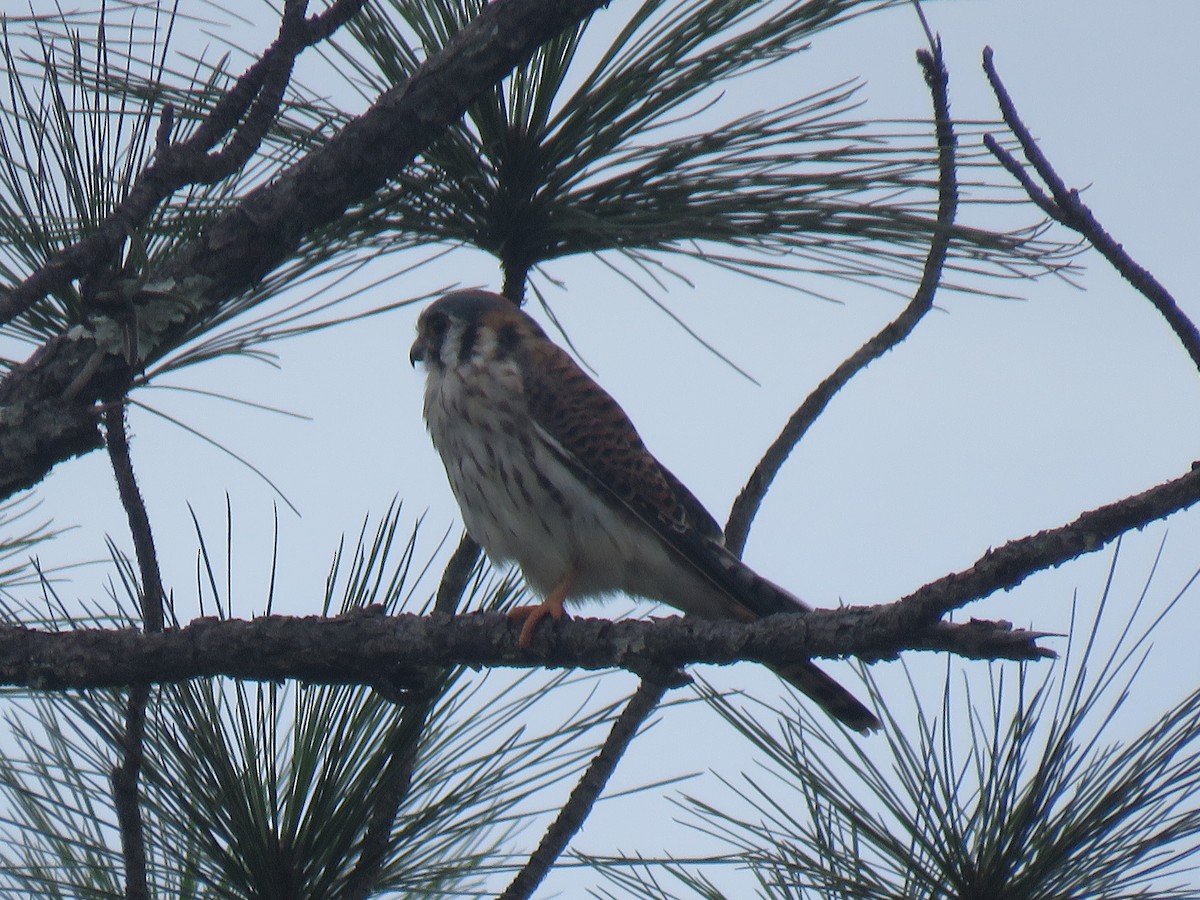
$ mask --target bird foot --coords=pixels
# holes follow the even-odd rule
[[[549,600],[541,604],[532,606],[523,606],[514,608],[508,612],[507,616],[511,621],[524,622],[518,640],[518,646],[523,649],[527,649],[531,645],[534,632],[537,626],[543,619],[550,618],[555,620],[570,619],[570,615],[565,610],[561,601],[556,602]]]

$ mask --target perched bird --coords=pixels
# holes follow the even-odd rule
[[[464,290],[444,295],[421,313],[409,359],[427,368],[424,416],[469,533],[495,563],[517,562],[529,586],[544,598],[540,606],[518,608],[509,614],[524,621],[519,644],[527,647],[541,619],[564,617],[564,602],[623,591],[666,603],[686,613],[709,619],[753,621],[770,614],[808,609],[798,598],[754,572],[723,546],[723,531],[692,493],[647,450],[624,410],[513,302],[488,291]],[[879,728],[879,720],[843,687],[808,660],[775,670],[839,720],[859,732]]]

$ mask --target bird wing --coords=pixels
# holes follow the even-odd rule
[[[772,584],[769,591],[756,591],[751,581],[759,578],[724,548],[722,529],[694,495],[647,450],[630,419],[617,402],[576,364],[565,351],[547,340],[526,344],[523,385],[531,419],[549,436],[562,462],[601,492],[631,512],[677,554],[725,593],[735,606],[730,612],[737,618],[755,618],[797,607],[779,603],[774,591],[788,598],[792,595]],[[738,617],[738,607],[745,613]]]

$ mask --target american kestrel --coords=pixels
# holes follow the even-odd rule
[[[510,615],[524,621],[519,643],[527,647],[540,619],[565,617],[564,602],[622,592],[664,602],[691,616],[752,621],[771,614],[809,609],[798,598],[754,572],[724,547],[722,529],[691,492],[647,450],[625,411],[513,302],[488,291],[464,290],[444,295],[421,313],[409,360],[426,364],[424,414],[432,440],[442,459],[467,530],[497,565],[516,561],[530,587],[544,598],[539,606],[517,608]],[[859,732],[879,728],[879,720],[835,680],[806,660],[776,670],[834,717]]]

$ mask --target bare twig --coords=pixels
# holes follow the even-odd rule
[[[666,691],[673,684],[668,680],[643,679],[613,726],[604,744],[587,769],[528,861],[501,895],[499,900],[524,900],[531,895],[582,825],[637,731],[654,710]]]
[[[139,792],[139,780],[144,758],[145,713],[150,694],[149,684],[136,684],[131,687],[126,707],[125,728],[122,740],[123,760],[111,773],[115,807],[121,839],[126,881],[126,897],[137,900],[149,897],[146,869],[145,839]],[[107,445],[121,501],[126,512],[141,576],[140,603],[146,633],[162,632],[164,593],[147,510],[135,479],[126,432],[125,407],[121,401],[109,405],[105,411]]]
[[[737,556],[742,554],[751,526],[772,483],[788,457],[837,392],[869,364],[906,339],[933,304],[949,246],[958,200],[954,134],[948,99],[948,75],[942,57],[940,42],[933,41],[930,51],[919,51],[918,57],[933,99],[935,126],[939,155],[938,227],[930,243],[921,280],[910,303],[899,315],[844,361],[814,389],[787,422],[779,435],[766,451],[732,506],[725,529],[726,544]]]
[[[139,780],[144,758],[145,713],[150,694],[149,685],[138,685],[130,689],[126,707],[125,726],[122,738],[123,758],[121,763],[113,768],[110,774],[125,871],[125,896],[131,900],[146,900],[149,896],[147,880],[144,828],[139,791]]]
[[[308,0],[286,0],[276,41],[227,94],[218,101],[217,107],[228,107],[203,121],[187,142],[161,150],[156,164],[176,167],[188,183],[215,183],[239,171],[256,151],[276,116],[294,67],[296,57],[310,44],[304,16]],[[231,130],[232,134],[222,150],[212,151],[218,139]],[[232,128],[235,123],[245,115],[240,127]],[[352,0],[359,8],[365,0]]]
[[[1033,202],[1052,218],[1083,236],[1132,286],[1146,297],[1165,319],[1197,367],[1200,368],[1200,330],[1182,310],[1170,292],[1147,270],[1134,261],[1121,245],[1101,225],[1075,189],[1069,189],[1053,167],[1020,117],[1008,92],[995,69],[992,48],[984,49],[984,68],[1000,106],[1004,120],[1019,142],[1025,157],[1049,190],[1049,196],[1035,183],[1022,166],[992,135],[985,135],[983,142],[1004,167],[1017,179]]]

